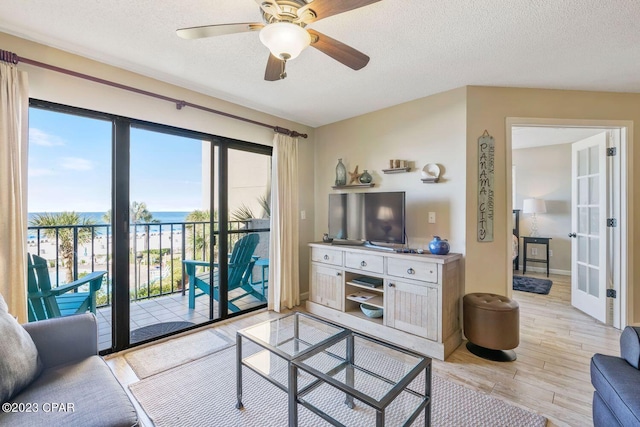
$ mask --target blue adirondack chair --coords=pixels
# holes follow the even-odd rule
[[[263,301],[265,297],[255,290],[248,281],[256,259],[253,255],[259,241],[259,235],[255,233],[246,235],[242,238],[234,245],[232,253],[229,257],[228,270],[228,289],[229,293],[235,290],[241,290],[238,293],[228,300],[228,309],[232,312],[238,312],[240,309],[233,302],[248,295],[252,295]],[[185,260],[183,262],[185,270],[189,278],[189,309],[195,309],[195,298],[204,295],[209,295],[213,290],[213,298],[219,302],[219,293],[217,263],[210,263],[205,261]],[[210,275],[209,271],[198,273],[196,267],[212,267],[215,269],[213,275],[214,285],[210,286]],[[203,292],[197,293],[198,289]]]
[[[72,315],[90,311],[95,314],[96,310],[96,293],[101,287],[106,270],[93,272],[73,282],[58,287],[52,288],[46,259],[36,255],[28,254],[28,295],[29,321],[34,321]],[[81,285],[89,284],[89,292],[75,292]]]

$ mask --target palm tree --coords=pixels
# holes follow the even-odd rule
[[[262,208],[262,212],[261,216],[257,216],[254,212],[252,208],[243,203],[233,211],[230,214],[231,219],[235,221],[242,222],[247,221],[254,218],[270,218],[271,214],[271,190],[269,186],[266,191],[264,195],[257,197],[257,201],[258,205]]]
[[[149,212],[147,206],[145,202],[140,202],[132,201],[130,208],[130,223],[144,223],[159,222],[153,219],[153,214]],[[103,214],[102,218],[105,223],[111,223],[111,219],[112,213],[111,208]]]
[[[158,222],[153,220],[153,216],[148,210],[145,202],[139,202],[133,201],[131,204],[130,214],[130,218],[132,223],[143,223]]]
[[[69,282],[73,281],[73,269],[75,253],[74,250],[74,226],[67,228],[46,228],[42,231],[47,237],[53,240],[58,238],[60,256],[66,269],[66,281]],[[61,212],[59,213],[48,213],[36,214],[29,222],[30,226],[43,227],[73,226],[78,225],[94,225],[95,221],[87,216],[81,215],[75,212]],[[90,242],[92,237],[91,228],[78,227],[77,230],[77,244],[80,245]]]

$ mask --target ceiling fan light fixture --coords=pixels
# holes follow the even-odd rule
[[[308,32],[300,26],[289,22],[276,22],[265,26],[259,33],[260,40],[270,51],[272,55],[279,59],[288,60],[296,58],[303,50],[309,46],[311,42],[311,38]]]

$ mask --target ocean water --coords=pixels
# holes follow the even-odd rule
[[[185,222],[190,212],[178,211],[168,211],[164,212],[151,212],[153,216],[153,220],[157,221],[161,224],[178,223]],[[103,218],[105,212],[78,212],[79,215],[91,219],[97,225],[107,225]],[[160,225],[154,225],[149,226],[149,232],[156,232],[160,231]],[[37,215],[43,213],[39,212],[28,213],[29,226],[31,224],[31,220]],[[95,230],[97,235],[106,234],[106,228],[98,227]],[[36,233],[29,229],[28,238],[31,239],[36,239]],[[165,227],[163,227],[163,231],[169,230]],[[143,227],[138,227],[139,232]]]

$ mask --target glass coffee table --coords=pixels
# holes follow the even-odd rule
[[[431,359],[421,354],[364,336],[311,315],[296,312],[281,318],[269,321],[238,331],[237,336],[237,408],[242,409],[242,365],[249,368],[287,393],[289,426],[298,426],[298,403],[333,425],[410,425],[424,413],[424,426],[430,425],[431,402]],[[247,340],[260,348],[249,356],[243,357],[243,340]]]
[[[292,423],[291,414],[295,414],[296,404],[290,391],[293,378],[289,375],[292,368],[291,362],[300,356],[314,354],[321,351],[349,335],[350,331],[311,315],[295,312],[283,317],[258,324],[244,329],[237,332],[236,341],[236,350],[237,408],[242,410],[242,365],[248,368],[289,394],[289,425],[297,425]],[[243,358],[243,344],[245,340],[257,345],[261,349]]]

